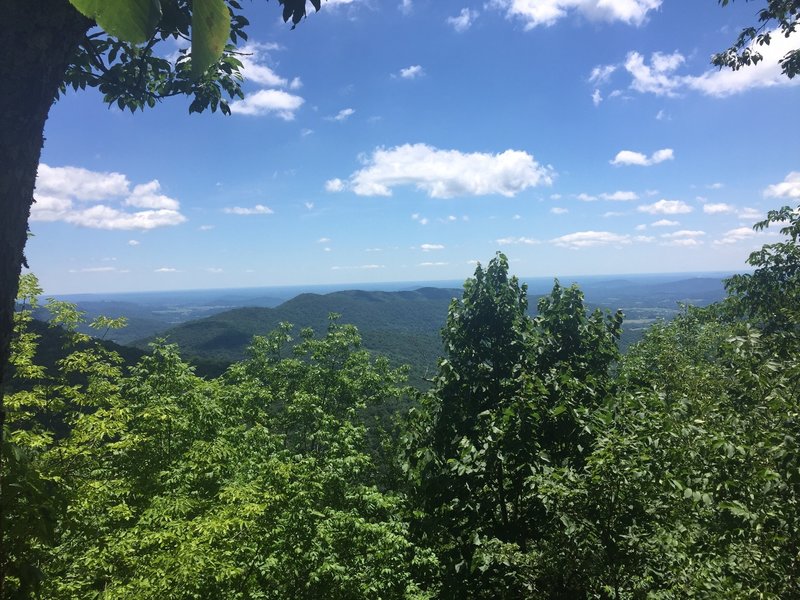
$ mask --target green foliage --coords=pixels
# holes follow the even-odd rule
[[[763,59],[762,55],[758,52],[757,47],[771,44],[772,34],[767,28],[775,24],[775,28],[779,30],[779,34],[787,38],[795,32],[800,22],[800,0],[767,0],[767,6],[758,11],[758,27],[750,26],[743,29],[732,46],[726,50],[713,56],[712,63],[717,66],[730,68],[734,70],[757,64]],[[783,73],[790,79],[800,72],[800,49],[789,51],[780,61]],[[730,0],[717,0],[722,7],[729,5]]]
[[[62,598],[105,596],[124,598],[158,597],[293,598],[425,598],[415,574],[431,569],[432,555],[412,545],[398,495],[377,489],[375,460],[369,450],[363,412],[403,394],[402,373],[391,370],[385,359],[375,361],[362,349],[356,329],[333,322],[321,340],[306,329],[299,344],[292,347],[289,325],[253,342],[248,358],[217,380],[202,380],[180,358],[175,347],[159,343],[125,376],[112,356],[100,350],[75,350],[59,363],[62,376],[77,371],[85,375],[85,384],[74,386],[50,381],[33,392],[11,395],[9,405],[16,408],[10,441],[28,457],[13,479],[31,489],[42,480],[50,486],[36,497],[30,492],[9,515],[21,533],[14,541],[15,594],[26,598],[40,586],[43,597]],[[54,409],[69,424],[65,436],[54,436],[43,417]],[[74,326],[79,317],[69,305],[51,307],[60,323]],[[47,538],[33,538],[34,524],[48,525]],[[31,584],[25,571],[38,564],[41,572]],[[42,510],[34,511],[34,500],[44,503]]]
[[[21,598],[460,598],[800,598],[800,364],[798,360],[799,216],[789,207],[772,212],[757,228],[780,223],[784,238],[750,255],[754,272],[729,280],[727,301],[657,325],[623,358],[617,350],[623,316],[587,310],[581,290],[556,284],[539,302],[537,317],[528,316],[527,289],[508,273],[508,261],[501,253],[465,283],[463,298],[452,301],[443,335],[446,353],[431,391],[415,396],[405,385],[405,372],[364,350],[358,331],[330,316],[324,335],[282,323],[269,334],[254,337],[245,357],[216,379],[201,379],[172,346],[160,341],[128,371],[117,354],[76,332],[83,316],[72,304],[48,302],[66,347],[54,370],[40,365],[31,315],[41,291],[33,277],[22,278],[13,363],[18,390],[8,397],[9,418],[2,452],[8,473],[3,518],[9,544],[6,597]],[[409,403],[409,395],[417,403],[399,432],[388,414]],[[122,323],[99,317],[93,327],[103,331]]]

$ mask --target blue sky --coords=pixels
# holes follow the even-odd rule
[[[135,116],[105,107],[95,91],[71,92],[53,107],[47,126],[27,254],[32,269],[50,293],[152,290],[465,278],[499,249],[507,254],[517,275],[532,276],[738,270],[751,250],[772,238],[749,229],[767,210],[800,199],[800,139],[794,130],[800,87],[780,75],[777,59],[799,42],[775,37],[758,68],[721,73],[709,64],[711,54],[728,46],[742,26],[754,24],[759,3],[740,2],[722,10],[715,0],[493,0],[479,2],[428,0],[330,0],[293,31],[280,21],[276,2],[244,4],[252,24],[245,62],[247,100],[233,106],[233,116],[188,114],[187,99],[174,98]],[[178,48],[168,41],[165,55]]]

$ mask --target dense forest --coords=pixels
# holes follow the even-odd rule
[[[5,598],[790,598],[800,596],[800,413],[800,208],[783,207],[755,227],[778,227],[783,237],[749,256],[753,272],[728,279],[725,300],[653,326],[623,357],[618,346],[624,315],[588,310],[580,288],[555,285],[530,316],[526,287],[509,275],[507,258],[500,254],[465,283],[462,298],[451,301],[442,337],[444,354],[430,390],[421,392],[406,384],[406,372],[364,350],[357,329],[332,318],[324,335],[285,324],[252,340],[244,358],[215,378],[198,377],[172,344],[157,343],[136,362],[76,331],[82,315],[67,303],[50,303],[55,325],[65,328],[63,358],[42,362],[31,315],[41,292],[32,276],[23,277],[13,347],[13,384],[3,453],[9,480],[2,517],[7,551]],[[122,324],[102,317],[92,324],[99,332]]]

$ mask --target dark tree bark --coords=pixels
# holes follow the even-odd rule
[[[70,60],[92,23],[79,14],[66,0],[0,0],[0,85],[3,89],[0,93],[0,435],[5,436],[5,405],[3,397],[13,326],[13,314],[27,233],[27,226],[43,139],[44,125]],[[2,510],[5,466],[0,451],[0,597],[4,596],[7,559]]]

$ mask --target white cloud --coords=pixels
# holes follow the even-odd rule
[[[457,16],[448,17],[445,22],[454,28],[455,32],[462,33],[468,30],[473,24],[479,13],[468,8],[463,8]]]
[[[784,181],[776,184],[770,185],[763,192],[764,196],[769,197],[783,198],[800,199],[800,171],[792,171],[785,177]]]
[[[502,238],[495,240],[495,243],[502,246],[505,245],[533,245],[540,244],[540,241],[532,238],[524,237],[508,237],[506,238]]]
[[[307,201],[303,203],[305,204],[304,205],[307,210],[313,210],[315,206],[316,205],[312,202]]]
[[[420,215],[421,214],[415,213],[411,215],[412,220],[416,221],[422,225],[427,225],[429,221],[429,219]]]
[[[226,213],[243,216],[250,215],[255,215],[272,214],[274,211],[268,207],[258,204],[252,207],[241,207],[237,206],[231,207],[225,207],[222,211]]]
[[[36,193],[45,196],[51,196],[61,198],[70,198],[80,201],[99,201],[128,194],[130,183],[125,175],[115,172],[97,172],[77,167],[51,167],[41,162],[38,169],[36,184]]]
[[[661,234],[661,238],[669,239],[688,238],[695,238],[704,236],[707,234],[703,231],[697,230],[680,230],[673,232],[669,233]]]
[[[84,227],[104,229],[150,229],[183,223],[187,220],[179,211],[179,201],[159,193],[160,185],[157,179],[130,189],[130,182],[125,175],[114,172],[96,172],[76,167],[52,167],[40,163],[35,194],[35,201],[31,210],[31,221],[61,221]],[[129,212],[110,205],[117,204],[121,207],[131,207],[149,209]],[[86,209],[81,203],[103,201]]]
[[[423,262],[418,264],[418,266],[425,267],[446,266],[449,264],[446,262]]]
[[[672,149],[666,148],[655,151],[649,158],[643,153],[626,150],[619,151],[614,159],[609,162],[614,166],[626,165],[651,166],[669,160],[674,160],[674,153]]]
[[[599,85],[607,82],[612,74],[616,71],[617,67],[616,65],[598,65],[592,69],[591,73],[588,80],[591,84]]]
[[[154,270],[154,272],[159,273],[172,273],[177,272],[179,271],[175,268],[169,267],[162,267]]]
[[[635,226],[635,230],[638,231],[643,231],[647,229],[647,225],[645,224],[640,224]]]
[[[160,184],[157,179],[148,183],[135,186],[131,194],[124,200],[123,205],[148,209],[158,209],[179,210],[179,202],[160,193]]]
[[[693,208],[684,202],[682,201],[662,199],[652,204],[646,205],[640,205],[637,209],[638,211],[653,214],[660,214],[669,215],[684,214],[692,212]]]
[[[295,77],[290,81],[289,85],[289,89],[294,90],[300,89],[303,86],[302,81],[299,77]]]
[[[81,268],[79,272],[88,273],[95,273],[110,272],[114,272],[118,270],[114,267],[108,266],[102,266],[100,267],[93,267]]]
[[[222,273],[225,271],[221,268],[211,267],[205,269],[205,271],[209,273],[216,274]]]
[[[245,80],[253,82],[262,85],[273,87],[284,87],[289,84],[288,80],[278,75],[268,66],[264,62],[268,57],[267,51],[276,49],[275,46],[258,43],[249,43],[240,48],[241,53],[237,57],[242,64],[241,72]]]
[[[685,58],[680,53],[664,54],[656,51],[651,57],[650,65],[646,64],[642,55],[637,52],[629,52],[625,62],[625,68],[632,77],[631,88],[642,93],[652,93],[656,95],[675,96],[682,83],[681,79],[673,76],[674,71],[685,62]]]
[[[703,205],[703,212],[707,214],[720,214],[733,213],[737,210],[732,205],[725,203],[708,203]]]
[[[420,249],[425,252],[432,251],[441,250],[445,248],[445,246],[440,244],[434,244],[424,243],[420,245]]]
[[[420,65],[413,65],[406,68],[402,68],[399,73],[399,77],[406,79],[413,79],[424,75],[424,68]]]
[[[599,105],[602,101],[602,97],[601,93],[599,89],[595,89],[592,94],[592,99],[594,106],[599,106]]]
[[[624,212],[614,211],[608,211],[602,214],[602,218],[606,218],[624,216],[625,214]]]
[[[726,68],[721,70],[715,68],[708,70],[700,76],[684,78],[685,84],[690,88],[709,96],[722,97],[738,94],[751,89],[780,86],[796,85],[800,82],[797,78],[791,79],[782,74],[779,62],[787,53],[797,48],[798,41],[796,33],[788,38],[774,29],[771,33],[771,43],[767,46],[758,46],[753,49],[764,58],[756,64],[734,71]]]
[[[638,200],[639,196],[635,192],[629,191],[616,191],[612,193],[604,193],[599,196],[604,200],[617,201],[631,201]]]
[[[517,214],[515,214],[514,216],[513,214],[512,220],[520,220],[522,219],[521,215]]]
[[[332,193],[344,191],[345,185],[343,181],[339,178],[336,178],[325,181],[325,190]]]
[[[524,24],[525,31],[540,26],[551,26],[561,19],[567,17],[573,12],[591,20],[613,22],[619,21],[631,25],[641,25],[645,20],[649,11],[657,9],[661,4],[661,0],[490,0],[488,6],[504,11],[508,19],[515,18],[521,20]]]
[[[213,229],[214,229],[215,226],[213,225],[202,225],[198,227],[198,230],[203,231],[209,231]]]
[[[282,90],[266,89],[247,95],[244,100],[235,101],[230,105],[232,113],[244,115],[259,116],[273,113],[283,120],[290,121],[294,119],[296,111],[302,106],[305,101],[302,97],[294,95]]]
[[[128,245],[132,246],[136,246],[140,245],[140,242],[138,240],[132,239],[128,241]]]
[[[553,214],[559,215],[569,213],[568,209],[560,207],[552,207],[549,212]]]
[[[744,226],[729,230],[719,239],[714,241],[714,245],[730,245],[745,241],[761,241],[767,238],[778,236],[777,232],[771,231],[760,231],[758,232],[749,227]]]
[[[573,249],[578,249],[588,247],[610,245],[623,245],[632,243],[629,235],[622,235],[604,231],[583,231],[561,236],[550,241],[556,245]]]
[[[457,196],[498,194],[511,198],[528,187],[551,184],[554,174],[551,166],[543,166],[536,162],[533,156],[524,151],[510,150],[497,154],[479,153],[465,153],[455,150],[442,150],[423,144],[407,144],[389,149],[378,148],[365,162],[365,166],[350,177],[350,186],[356,194],[367,196],[391,196],[393,187],[411,185],[435,198],[449,198]]]
[[[322,237],[317,240],[317,243],[323,244],[330,243],[332,240],[330,238],[326,237]]]
[[[705,186],[709,189],[718,190],[724,188],[724,184],[720,182],[716,182]]]
[[[664,243],[661,245],[670,246],[674,246],[689,247],[701,245],[705,242],[694,238],[677,238]]]
[[[656,95],[673,96],[687,90],[693,90],[705,95],[716,97],[724,97],[744,92],[751,89],[779,86],[797,85],[800,80],[788,78],[782,74],[779,62],[787,53],[797,47],[797,33],[787,38],[777,30],[771,30],[771,43],[767,46],[750,47],[764,58],[759,63],[737,70],[711,68],[699,75],[679,75],[675,72],[686,62],[684,56],[677,51],[671,54],[653,53],[649,65],[639,52],[629,52],[625,62],[625,68],[632,77],[631,88],[642,93],[651,93]]]
[[[753,208],[749,207],[745,207],[736,214],[740,219],[749,221],[762,220],[764,216],[763,212]]]
[[[398,7],[401,12],[406,15],[410,14],[413,10],[413,5],[412,0],[402,0]]]
[[[670,227],[677,226],[680,224],[678,221],[663,219],[651,223],[651,227]]]
[[[346,120],[356,112],[353,108],[346,108],[341,110],[334,116],[327,119],[330,120],[337,121],[342,122]]]
[[[596,201],[598,197],[584,193],[581,193],[575,196],[578,200],[585,202],[587,202]]]

